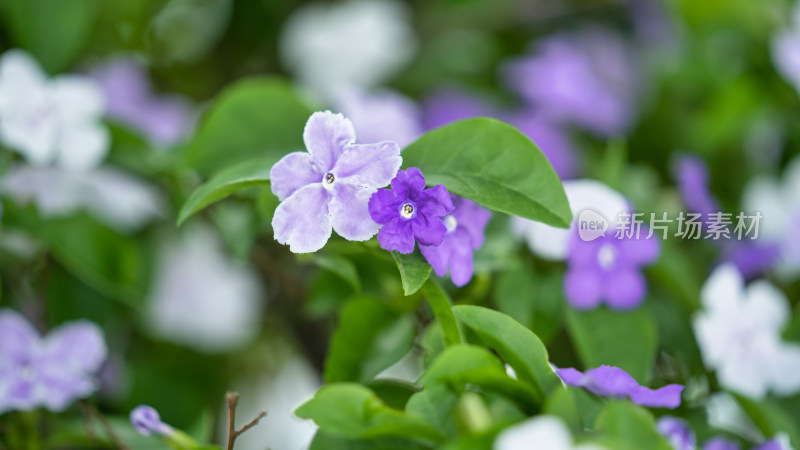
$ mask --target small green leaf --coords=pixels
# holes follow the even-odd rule
[[[460,322],[471,329],[488,345],[496,350],[500,355],[515,371],[520,380],[530,384],[543,396],[562,386],[560,380],[550,367],[547,350],[537,336],[530,330],[506,315],[487,308],[469,305],[460,305],[453,308],[454,313]]]
[[[445,346],[455,345],[461,343],[461,333],[454,315],[450,299],[438,284],[429,279],[422,287],[422,292],[429,304],[442,330]]]
[[[185,160],[188,165],[206,175],[226,166],[257,157],[273,157],[275,161],[289,152],[304,150],[302,136],[305,123],[312,112],[299,97],[288,82],[277,78],[265,77],[254,77],[237,82],[225,89],[217,98],[204,116],[195,137],[188,146]]]
[[[312,399],[300,406],[295,413],[299,417],[313,420],[324,432],[354,439],[359,438],[372,439],[376,438],[399,437],[441,444],[444,438],[440,432],[432,427],[422,419],[388,407],[378,398],[376,394],[364,386],[352,383],[335,383],[323,386]]]
[[[266,157],[241,162],[225,169],[216,174],[207,182],[196,189],[183,204],[179,214],[177,224],[180,225],[191,216],[206,207],[246,187],[257,185],[268,185],[271,166],[278,160],[273,157]]]
[[[567,315],[567,330],[586,369],[594,368],[604,364],[620,367],[627,372],[640,383],[646,382],[655,357],[657,345],[657,332],[653,318],[643,309],[626,312],[612,311],[602,307],[588,312],[579,312],[569,308]]]
[[[360,279],[355,264],[349,259],[340,255],[312,253],[308,257],[314,264],[337,275],[342,279],[350,284],[356,292],[360,292],[361,288]]]
[[[416,293],[430,277],[432,271],[432,267],[424,259],[418,251],[408,254],[403,254],[396,252],[391,252],[393,258],[397,266],[401,276],[401,280],[404,292],[406,296]]]
[[[561,182],[545,157],[533,142],[512,126],[498,120],[486,118],[474,118],[453,123],[426,133],[403,151],[404,166],[421,168],[429,184],[444,184],[450,192],[473,200],[491,209],[545,223],[556,227],[567,228],[573,218]]]
[[[381,302],[371,298],[357,298],[349,302],[342,308],[339,323],[332,337],[328,356],[325,367],[325,378],[327,382],[355,381],[366,382],[383,370],[396,362],[412,348],[415,334],[413,324],[409,317],[401,316],[385,307]],[[387,339],[382,339],[382,335],[386,335]]]
[[[601,441],[611,448],[622,450],[639,450],[643,449],[664,450],[669,450],[673,448],[668,442],[656,429],[654,417],[646,409],[628,402],[611,400],[601,412],[597,419],[596,428],[601,434]]]
[[[423,390],[411,396],[406,405],[405,409],[408,414],[422,418],[439,430],[449,438],[454,438],[458,433],[456,418],[455,414],[459,399],[459,396],[450,387],[445,384],[434,384],[426,385]]]

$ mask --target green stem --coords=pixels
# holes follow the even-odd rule
[[[452,310],[450,299],[437,283],[430,279],[422,286],[422,291],[443,331],[445,346],[450,346],[462,343],[461,333],[457,322]]]

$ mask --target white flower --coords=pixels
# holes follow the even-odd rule
[[[268,416],[237,439],[237,448],[254,449],[304,450],[308,448],[318,428],[313,421],[301,419],[294,415],[294,411],[301,405],[312,398],[321,383],[313,367],[301,356],[295,354],[282,356],[275,366],[279,367],[277,372],[255,382],[242,380],[237,383],[236,390],[241,392],[241,400],[237,409],[237,417],[244,419],[254,417],[262,410],[268,411]],[[275,349],[275,342],[270,342],[270,351],[274,353],[283,353],[281,348]]]
[[[33,201],[42,217],[50,218],[68,215],[80,209],[84,209],[104,223],[122,232],[135,231],[151,220],[162,216],[163,200],[159,192],[149,185],[120,171],[110,168],[101,168],[86,172],[76,172],[44,167],[17,166],[12,168],[0,182],[0,191],[19,202]]]
[[[624,196],[599,181],[584,179],[565,181],[563,185],[574,219],[570,229],[562,229],[517,217],[512,218],[512,231],[517,235],[525,239],[531,251],[541,257],[550,260],[557,261],[564,260],[566,256],[570,230],[575,226],[575,220],[579,212],[586,208],[590,208],[603,214],[610,224],[609,232],[613,233],[615,219],[619,213],[630,209],[629,205]]]
[[[147,308],[147,318],[155,335],[206,352],[228,351],[245,345],[255,337],[259,328],[262,293],[256,277],[248,268],[238,265],[223,252],[220,242],[210,229],[203,228],[193,228],[182,239],[167,245],[161,258],[154,285]]]
[[[36,166],[55,166],[70,170],[88,170],[98,165],[108,150],[109,134],[101,122],[103,110],[103,97],[97,86],[88,78],[71,75],[66,75],[48,79],[35,61],[27,53],[17,50],[12,50],[5,53],[0,60],[0,140],[24,156],[29,163]]]
[[[791,84],[800,92],[800,5],[797,5],[793,12],[792,21],[789,28],[778,31],[773,37],[771,44],[771,48],[772,58],[778,72]]]
[[[334,4],[316,3],[301,7],[287,21],[280,40],[282,58],[286,66],[306,85],[318,94],[329,97],[347,87],[372,87],[389,78],[411,60],[416,50],[416,38],[409,22],[409,12],[403,3],[387,0],[350,0]]]
[[[567,428],[560,419],[554,416],[541,415],[530,419],[508,428],[499,434],[494,443],[493,450],[529,450],[533,448],[538,448],[550,450],[599,450],[603,448],[594,444],[585,444],[575,445]]]
[[[763,218],[760,223],[758,240],[766,241],[777,245],[780,252],[780,259],[776,268],[778,274],[784,277],[791,277],[800,273],[800,209],[800,157],[795,157],[785,170],[782,183],[775,179],[767,176],[756,177],[748,183],[743,192],[743,209],[749,214],[760,212]]]
[[[786,323],[789,312],[788,302],[783,294],[766,281],[755,281],[745,288],[743,278],[733,265],[725,264],[716,269],[705,283],[701,293],[703,308],[693,319],[694,330],[706,367],[716,370],[719,382],[723,387],[756,399],[764,398],[768,390],[780,395],[788,395],[800,390],[800,345],[786,343],[781,340],[781,331]]]

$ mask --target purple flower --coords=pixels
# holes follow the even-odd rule
[[[151,84],[144,68],[131,59],[123,58],[116,58],[92,70],[91,75],[100,85],[103,91],[109,116],[131,126],[148,137],[154,143],[163,146],[171,145],[185,137],[193,127],[194,115],[187,101],[177,96],[165,95],[158,96],[153,93]]]
[[[705,442],[703,446],[703,450],[740,450],[740,447],[738,443],[722,437],[715,437]]]
[[[374,221],[382,225],[378,234],[378,240],[382,249],[407,254],[413,252],[416,239],[421,245],[436,246],[441,245],[448,230],[441,218],[453,212],[454,206],[449,193],[442,184],[425,190],[425,179],[419,168],[410,168],[406,171],[401,170],[391,182],[391,189],[380,189],[369,200],[369,213]]]
[[[595,394],[606,397],[629,398],[633,402],[643,406],[668,408],[673,409],[679,406],[681,402],[681,393],[685,387],[675,384],[671,384],[655,390],[641,386],[625,371],[617,367],[603,365],[597,368],[589,370],[583,373],[573,368],[558,369],[557,373],[564,382],[574,387],[582,387]]]
[[[425,128],[429,130],[443,126],[456,121],[480,116],[495,117],[498,113],[488,102],[481,98],[460,89],[449,88],[440,90],[428,95],[423,102],[424,124]]]
[[[578,174],[579,163],[576,149],[566,130],[555,122],[531,111],[522,111],[507,115],[502,119],[516,127],[536,144],[550,163],[561,180],[575,178]]]
[[[704,162],[695,156],[687,155],[682,155],[676,159],[673,168],[673,172],[678,184],[678,188],[686,208],[691,212],[700,213],[704,216],[721,210],[717,200],[710,191],[709,187],[708,170]]]
[[[300,253],[314,252],[322,248],[330,237],[333,230],[346,239],[354,241],[363,241],[373,237],[378,230],[377,224],[371,219],[368,204],[370,197],[379,188],[387,185],[397,173],[402,162],[399,148],[395,142],[384,142],[373,144],[355,144],[355,134],[352,123],[342,115],[327,111],[313,113],[305,127],[303,137],[307,152],[296,152],[286,155],[272,167],[270,174],[272,191],[281,201],[275,212],[272,223],[275,239],[282,244],[289,244],[291,252]]]
[[[31,410],[41,406],[55,412],[63,411],[72,401],[88,396],[98,388],[94,375],[100,368],[107,355],[107,351],[102,332],[97,326],[87,321],[72,322],[58,327],[42,339],[26,319],[12,310],[0,310],[0,413],[11,410]]]
[[[536,46],[536,53],[511,62],[507,67],[507,81],[529,103],[551,119],[562,122],[574,123],[598,134],[607,136],[625,132],[632,122],[636,97],[636,64],[623,41],[616,35],[601,28],[590,28],[575,34],[561,34],[547,38]]]
[[[657,429],[662,435],[668,439],[674,450],[695,450],[696,446],[696,438],[694,433],[689,426],[687,422],[682,419],[670,416],[663,416],[657,420]]]
[[[465,286],[473,276],[473,251],[478,249],[482,246],[484,239],[484,229],[491,216],[489,211],[468,199],[455,196],[451,196],[455,210],[442,219],[447,231],[440,245],[436,246],[420,245],[420,250],[422,254],[435,271],[438,276],[444,277],[449,269],[453,283],[458,286]]]
[[[161,421],[158,411],[152,407],[147,405],[139,405],[130,412],[130,422],[139,434],[145,436],[149,436],[155,434],[167,436],[173,434],[174,430],[168,425]]]
[[[564,286],[566,298],[574,308],[587,310],[595,308],[604,300],[612,309],[629,309],[637,307],[643,299],[646,292],[646,281],[641,272],[641,267],[656,260],[660,251],[660,246],[656,238],[644,239],[647,230],[641,230],[642,235],[640,239],[622,237],[618,239],[611,233],[590,241],[582,241],[576,228],[570,234],[567,259],[568,268],[564,278]]]
[[[754,450],[793,450],[791,443],[787,435],[781,433],[776,437],[769,439],[753,449]]]
[[[397,143],[401,148],[405,148],[422,134],[421,113],[412,100],[399,93],[388,90],[369,92],[356,89],[350,89],[339,95],[335,102],[338,109],[352,121],[361,142],[373,142],[392,141]]]

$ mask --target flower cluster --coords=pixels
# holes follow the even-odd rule
[[[490,217],[490,212],[469,200],[451,196],[443,184],[427,189],[424,176],[419,168],[399,169],[402,162],[398,145],[389,141],[372,144],[356,144],[355,131],[350,120],[341,115],[327,111],[314,113],[307,122],[303,137],[308,151],[288,154],[272,167],[270,174],[273,193],[281,200],[272,221],[275,239],[297,253],[315,252],[324,246],[334,230],[341,236],[352,241],[364,241],[376,235],[382,249],[405,254],[413,252],[417,241],[423,255],[439,276],[445,276],[449,269],[454,283],[462,287],[471,279],[473,272],[473,254],[483,243],[483,231]],[[392,189],[378,189],[390,183]]]

